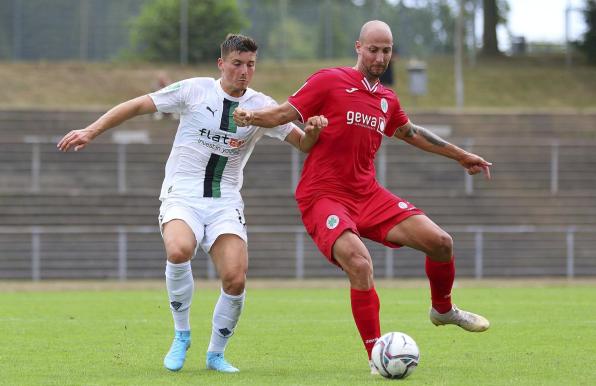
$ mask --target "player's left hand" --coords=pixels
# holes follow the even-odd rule
[[[491,179],[490,169],[491,163],[485,160],[481,157],[475,154],[471,153],[466,153],[462,158],[458,160],[461,165],[466,169],[469,175],[474,175],[480,173],[484,173],[486,179]]]
[[[321,130],[328,125],[328,121],[326,117],[322,115],[318,116],[313,116],[308,119],[304,128],[304,132],[308,135],[317,136],[319,135]]]

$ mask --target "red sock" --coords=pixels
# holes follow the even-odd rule
[[[452,309],[451,296],[451,292],[455,276],[454,256],[449,262],[439,262],[431,260],[427,255],[426,259],[425,270],[430,283],[432,307],[441,314],[447,312]]]
[[[380,302],[374,287],[368,290],[361,290],[351,289],[351,304],[353,316],[363,342],[368,354],[368,358],[370,359],[372,349],[375,343],[380,336],[380,322],[379,318]]]

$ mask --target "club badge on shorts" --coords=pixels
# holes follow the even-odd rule
[[[331,215],[327,218],[326,223],[327,228],[331,230],[336,228],[339,224],[339,217],[336,215]]]

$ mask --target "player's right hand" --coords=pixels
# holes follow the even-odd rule
[[[73,130],[68,133],[58,142],[57,147],[60,151],[67,152],[71,147],[75,151],[81,150],[87,146],[87,145],[94,137],[91,130],[88,128],[84,128],[86,129]]]
[[[244,127],[249,126],[251,121],[253,117],[253,113],[252,111],[241,108],[236,108],[233,113],[233,117],[235,124],[239,127]]]

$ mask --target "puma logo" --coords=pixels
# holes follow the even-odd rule
[[[348,93],[352,93],[358,90],[358,88],[349,88],[351,89],[346,89],[347,94]]]
[[[217,109],[213,110],[208,106],[207,105],[206,109],[211,112],[214,117],[215,112],[218,111]]]

